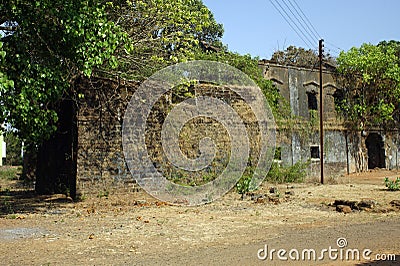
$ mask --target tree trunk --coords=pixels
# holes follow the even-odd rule
[[[64,100],[59,104],[57,132],[48,140],[44,141],[38,149],[37,159],[36,178],[35,191],[39,194],[48,194],[61,193],[76,198],[76,183],[77,153],[77,126],[76,109],[73,101],[69,100]]]

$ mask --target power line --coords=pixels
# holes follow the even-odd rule
[[[303,16],[308,23],[306,23],[306,25],[310,25],[311,32],[312,30],[316,35],[318,39],[322,39],[320,35],[319,35],[317,31],[311,22],[305,14],[297,3],[296,0],[293,0],[293,1],[297,7],[300,11]]]
[[[308,29],[308,31],[307,32],[312,34],[315,38],[319,39],[323,39],[320,36],[320,35],[313,25],[310,20],[307,16],[303,11],[299,5],[296,1],[297,0],[288,0],[289,4],[294,8],[297,14],[303,22],[304,24]],[[341,52],[345,50],[341,48],[332,43],[325,40],[325,44],[327,44],[333,49],[330,49],[334,54],[338,54],[337,55]],[[335,50],[337,52],[334,52],[331,50]],[[294,2],[294,6],[293,4]]]
[[[318,39],[322,39],[320,35],[307,16],[296,1],[297,0],[281,0],[283,1],[275,0],[269,0],[274,7],[284,19],[288,24],[300,38],[312,51],[315,46],[313,45]],[[327,45],[327,50],[333,55],[338,55],[345,50],[341,48],[330,42],[325,42]]]
[[[329,46],[333,46],[331,47],[335,49],[333,50],[337,50],[335,51],[341,52],[345,50],[341,48],[332,43],[325,41]]]
[[[275,0],[279,6],[283,11],[286,15],[287,17],[294,25],[302,35],[303,37],[303,39],[307,40],[309,47],[311,48],[316,47],[313,44],[314,42],[308,38],[308,37],[298,25],[286,11],[284,7],[282,7],[282,6],[278,0]],[[283,2],[287,7],[287,5],[283,0]]]
[[[269,0],[270,2],[279,13],[289,25],[306,45],[310,48],[315,47],[312,43],[312,41],[310,41],[304,33],[299,27],[293,20],[290,16],[278,1],[276,0],[275,1],[279,6],[282,9],[279,9],[275,3],[271,0]],[[281,12],[283,11],[286,15],[286,16]],[[296,27],[296,28],[291,24],[293,23]],[[296,29],[297,27],[297,31]]]
[[[288,0],[289,3],[291,7],[287,4],[285,0],[282,0],[287,7],[300,25],[308,35],[311,39],[315,39],[316,40],[320,39],[312,30],[301,15],[298,9],[298,8],[295,7],[291,1],[292,0]],[[292,10],[293,7],[294,13]]]

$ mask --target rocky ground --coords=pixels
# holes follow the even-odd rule
[[[360,175],[353,175],[342,177],[331,184],[321,185],[310,182],[299,184],[263,184],[262,188],[241,200],[239,195],[233,191],[213,203],[196,207],[185,207],[173,206],[157,201],[143,192],[132,192],[117,190],[87,196],[81,202],[75,202],[63,195],[45,196],[36,196],[28,189],[20,188],[18,180],[0,180],[0,199],[0,265],[224,265],[278,265],[282,264],[307,265],[319,264],[326,265],[400,265],[400,191],[394,192],[387,191],[383,183],[384,176],[396,177],[398,172],[374,171]],[[325,254],[323,259],[297,261],[288,257],[289,250],[315,249],[317,253],[330,247],[346,254],[347,249],[371,250],[370,259],[346,260],[345,256],[334,259]],[[269,252],[273,249],[286,249],[287,262],[280,260],[276,252],[264,260],[258,258],[263,256],[266,244]],[[376,261],[376,255],[385,255],[390,261]],[[339,248],[337,241],[341,238],[348,244]]]

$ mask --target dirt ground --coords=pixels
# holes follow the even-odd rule
[[[108,194],[87,195],[81,202],[73,202],[64,195],[44,196],[35,196],[32,191],[20,187],[18,181],[0,181],[0,265],[233,265],[400,265],[400,207],[392,202],[400,199],[400,191],[392,192],[386,190],[382,179],[387,176],[393,178],[399,173],[386,171],[372,171],[368,173],[341,177],[332,184],[321,185],[311,182],[296,184],[264,184],[259,190],[241,200],[239,195],[233,191],[213,203],[196,207],[185,207],[173,206],[157,201],[143,192],[129,192],[125,190],[113,190]],[[371,250],[370,260],[362,258],[353,260],[344,258],[329,258],[326,252],[323,259],[297,261],[291,258],[285,261],[279,259],[276,252],[264,260],[259,260],[258,255],[264,255],[266,245],[268,254],[273,249],[286,249],[286,259],[290,250],[297,249],[301,253],[305,249],[315,249],[318,256],[323,249],[338,249],[337,254],[348,249]],[[360,210],[354,209],[349,213],[337,212],[333,204],[335,200],[374,202],[373,206]],[[338,238],[345,238],[347,245],[338,247]],[[385,256],[390,259],[386,261],[376,260],[377,255]]]

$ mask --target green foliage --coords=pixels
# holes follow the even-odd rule
[[[274,156],[274,160],[281,160],[282,154],[282,147],[276,147],[275,149]]]
[[[282,166],[276,162],[272,163],[271,167],[265,179],[270,182],[283,183],[303,182],[307,175],[307,169],[310,165],[310,161],[303,162],[299,161],[292,166]],[[236,185],[236,190],[241,196],[243,200],[245,195],[245,194],[257,188],[251,186],[251,181],[253,173],[251,168],[247,168],[245,172],[241,178]]]
[[[236,185],[236,192],[240,194],[242,199],[244,199],[246,193],[257,189],[257,187],[251,182],[254,174],[254,167],[252,167],[248,166],[245,170],[242,176],[239,180]]]
[[[21,148],[22,150],[22,141],[20,140],[15,132],[10,131],[5,133],[4,140],[7,145],[7,152],[6,157],[5,164],[14,166],[17,165],[22,165]]]
[[[242,199],[244,199],[245,194],[249,192],[251,190],[250,187],[252,176],[248,175],[243,175],[239,181],[237,182],[236,187],[237,192],[240,194]]]
[[[6,51],[3,50],[3,44],[4,43],[0,42],[0,95],[4,94],[5,91],[9,88],[15,87],[14,86],[14,82],[8,78],[6,72],[5,74],[4,59],[6,55]],[[2,104],[2,100],[0,103],[1,104]],[[1,113],[0,114],[1,115],[2,115]]]
[[[200,42],[206,42],[217,46],[221,46],[220,39],[223,33],[223,29],[222,25],[217,23],[209,9],[203,4],[201,0],[178,0],[174,1],[162,0],[141,0],[137,1],[122,1],[115,3],[113,8],[110,11],[113,21],[118,21],[118,23],[128,34],[130,41],[129,47],[116,53],[120,64],[118,71],[119,75],[132,79],[141,80],[149,76],[156,71],[166,66],[171,64],[195,59],[195,52]]]
[[[298,48],[294,46],[289,46],[288,48],[283,51],[277,51],[272,55],[271,60],[272,61],[282,65],[289,65],[301,67],[313,67],[318,61],[318,56],[314,51],[310,50],[306,50],[303,48]]]
[[[310,165],[310,161],[304,162],[298,161],[300,162],[298,162],[291,166],[282,166],[277,163],[274,162],[271,166],[270,170],[267,175],[266,179],[270,182],[282,183],[303,182],[305,179],[307,175],[307,169]]]
[[[1,121],[7,122],[17,129],[22,139],[32,143],[37,143],[50,137],[56,129],[58,121],[57,111],[59,99],[69,99],[76,100],[85,96],[74,91],[73,83],[81,76],[89,77],[93,75],[118,76],[139,80],[143,80],[157,70],[172,63],[194,59],[194,51],[201,40],[217,45],[223,33],[222,25],[215,22],[212,14],[204,5],[201,0],[178,0],[173,2],[165,0],[108,1],[70,0],[65,1],[55,0],[0,0],[2,22],[14,24],[13,30],[3,37],[4,51],[0,49],[0,91],[2,98],[0,107]]]
[[[275,51],[270,60],[273,62],[283,65],[287,65],[292,66],[310,68],[314,68],[318,66],[319,58],[317,53],[311,49],[307,50],[301,47],[290,46],[283,50]],[[331,65],[335,65],[335,59],[328,54],[324,57],[324,61],[330,63]]]
[[[2,87],[1,93],[4,97],[1,106],[2,120],[7,122],[17,129],[22,138],[32,142],[38,142],[49,137],[56,129],[58,119],[56,109],[57,101],[64,97],[72,97],[71,85],[79,75],[90,76],[94,68],[106,65],[115,66],[116,60],[112,57],[118,46],[127,36],[119,27],[109,20],[106,8],[101,2],[83,0],[59,1],[38,0],[33,1],[1,0],[2,21],[12,22],[16,24],[14,32],[3,38],[4,46],[7,55],[1,65],[10,79],[14,80],[14,86]]]
[[[173,100],[172,98],[173,103],[178,103],[188,98],[193,98],[195,97],[194,92],[194,86],[199,82],[195,80],[191,80],[193,81],[183,81],[175,87],[172,89],[173,95]]]
[[[103,197],[107,199],[108,199],[109,195],[110,194],[108,190],[103,190],[105,191],[99,191],[97,197],[99,198],[103,198]]]
[[[400,177],[397,177],[396,180],[389,180],[389,179],[387,176],[384,180],[385,185],[388,189],[390,191],[399,191],[400,189]]]
[[[310,126],[314,129],[316,129],[319,124],[319,115],[317,110],[309,110],[310,122]]]
[[[370,127],[380,126],[389,127],[399,120],[400,88],[400,60],[399,56],[400,46],[397,42],[385,42],[378,45],[364,44],[359,48],[354,47],[347,52],[341,52],[338,58],[338,70],[343,78],[344,88],[342,100],[337,103],[338,110],[352,128],[360,130]]]

